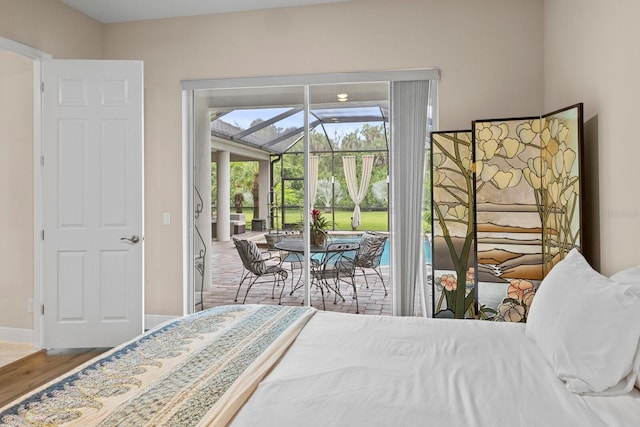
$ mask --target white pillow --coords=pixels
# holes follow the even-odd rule
[[[621,283],[632,284],[640,285],[640,266],[639,266],[626,269],[616,273],[609,277],[613,280]],[[638,376],[635,383],[636,388],[640,389],[640,348],[636,355],[636,359],[638,360],[636,364],[636,372],[638,372]]]
[[[640,266],[633,267],[620,271],[609,277],[613,280],[621,283],[634,284],[640,284]]]
[[[531,306],[525,330],[527,336],[535,342],[560,379],[564,381],[571,392],[582,394],[621,394],[629,392],[634,386],[638,373],[640,358],[636,357],[640,341],[640,286],[618,283],[594,271],[578,251],[574,248],[566,258],[555,266],[541,283]]]

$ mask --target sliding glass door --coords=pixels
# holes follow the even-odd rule
[[[310,304],[320,309],[377,314],[415,314],[413,301],[423,278],[411,265],[423,263],[423,216],[424,162],[430,81],[439,74],[434,69],[415,73],[362,73],[344,81],[344,75],[220,80],[184,82],[186,169],[193,171],[184,187],[191,199],[185,233],[189,253],[185,257],[188,305],[198,310],[216,305],[237,303]],[[377,262],[335,275],[325,275],[319,270],[337,244],[355,244],[344,256],[354,260],[365,232],[385,242]],[[276,274],[249,273],[236,244],[236,239],[258,249],[268,266],[278,265]],[[324,246],[314,244],[317,223],[326,236]],[[415,201],[417,205],[410,217],[407,207]],[[422,162],[411,161],[417,152],[422,155]],[[393,301],[402,297],[403,304]],[[394,109],[400,113],[394,120]]]

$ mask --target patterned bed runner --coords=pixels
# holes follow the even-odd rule
[[[271,366],[263,366],[266,359],[271,365],[278,359],[315,311],[308,307],[255,306],[254,305],[217,307],[171,322],[105,354],[5,407],[0,414],[0,426],[55,426],[59,425],[132,426],[187,426],[207,424],[215,420],[229,421],[234,413],[219,414],[215,406],[231,406],[234,412],[249,395]],[[245,370],[251,373],[251,384],[237,391],[238,385],[232,386]]]

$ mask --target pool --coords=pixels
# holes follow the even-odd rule
[[[380,265],[385,266],[389,265],[390,242],[388,238],[385,243],[384,249],[382,255]],[[332,238],[331,242],[359,242],[361,237],[338,237],[336,238]],[[425,259],[427,264],[431,264],[431,249],[429,241],[425,241],[424,246]]]

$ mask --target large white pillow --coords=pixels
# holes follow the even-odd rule
[[[640,266],[632,267],[618,272],[609,277],[613,280],[621,283],[636,284],[640,285]]]
[[[621,394],[629,392],[633,387],[637,377],[640,357],[636,357],[640,342],[640,287],[616,282],[594,271],[578,251],[574,248],[563,261],[559,262],[543,280],[532,303],[525,329],[526,335],[535,342],[560,379],[564,381],[570,391],[580,394]]]
[[[609,277],[613,280],[622,283],[630,284],[634,284],[640,286],[640,266],[636,266],[618,272]],[[637,362],[636,365],[636,371],[638,372],[638,376],[636,379],[636,388],[640,389],[640,347],[636,355]]]

